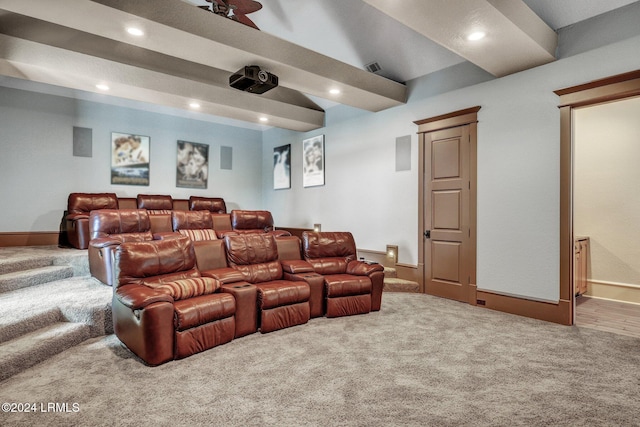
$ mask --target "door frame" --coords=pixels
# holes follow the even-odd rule
[[[560,299],[572,302],[566,305],[566,311],[562,316],[568,324],[573,324],[575,319],[574,266],[573,193],[574,130],[573,125],[573,109],[616,101],[632,97],[640,96],[640,69],[579,85],[554,91],[560,98],[559,108],[560,112],[560,276]]]
[[[425,219],[424,198],[425,186],[424,182],[425,168],[424,157],[425,153],[424,134],[430,132],[459,126],[470,125],[469,177],[470,181],[469,204],[469,223],[470,229],[469,250],[472,263],[469,267],[470,279],[468,297],[468,304],[476,305],[476,289],[477,225],[477,114],[481,107],[477,106],[466,109],[449,113],[413,122],[419,126],[418,133],[419,137],[418,150],[419,162],[418,205],[418,227],[419,231],[418,242],[418,269],[420,273],[420,289],[422,293],[426,293],[425,259],[424,242]]]

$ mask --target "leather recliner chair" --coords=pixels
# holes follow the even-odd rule
[[[136,200],[138,210],[139,209],[146,209],[150,217],[152,233],[163,233],[172,231],[171,218],[171,213],[173,210],[173,200],[171,196],[167,195],[160,195],[138,194]]]
[[[151,212],[158,213],[170,214],[173,209],[173,200],[171,196],[167,195],[158,195],[142,194],[138,194],[136,200],[138,210],[139,209],[145,209]]]
[[[105,209],[118,209],[118,199],[115,193],[71,193],[68,198],[67,212],[65,218],[65,225],[67,240],[72,247],[79,249],[87,249],[90,241],[89,222],[89,215],[92,210]]]
[[[258,295],[256,286],[245,281],[245,277],[239,270],[229,267],[224,240],[219,239],[208,242],[204,259],[202,252],[196,252],[197,264],[202,276],[207,277],[213,277],[221,282],[223,291],[232,294],[236,301],[236,329],[235,336],[236,338],[255,333],[258,329]]]
[[[247,234],[233,234],[225,236],[224,240],[229,267],[239,272],[244,280],[255,285],[257,289],[257,300],[260,332],[265,333],[288,327],[307,323],[310,318],[310,309],[309,304],[310,288],[307,282],[284,280],[282,267],[278,258],[277,246],[274,235],[251,233]]]
[[[336,317],[359,314],[380,310],[384,276],[384,268],[380,264],[358,261],[355,242],[351,233],[347,232],[314,232],[304,231],[302,237],[304,258],[312,265],[316,273],[321,274],[324,278],[326,297],[326,317]]]
[[[175,232],[153,237],[172,238],[182,234],[187,237],[193,242],[197,266],[202,276],[217,278],[222,284],[222,290],[233,295],[236,301],[236,310],[235,317],[236,329],[235,334],[236,338],[257,332],[257,291],[255,286],[244,281],[243,276],[236,270],[228,268],[224,242],[218,239],[212,227],[213,223],[212,217],[208,210],[200,211],[172,211],[172,222]]]
[[[149,215],[145,209],[116,209],[114,210],[96,210],[91,212],[89,224],[91,238],[88,249],[89,265],[91,275],[106,284],[112,286],[115,278],[114,265],[114,254],[118,246],[124,242],[153,240]]]
[[[195,253],[191,241],[184,236],[171,239],[124,243],[117,248],[115,255],[116,279],[112,304],[114,331],[117,337],[134,353],[149,365],[157,365],[176,359],[180,359],[231,341],[235,334],[235,322],[236,302],[232,295],[223,291],[219,281],[210,277],[202,277],[196,267]]]
[[[211,215],[209,211],[203,210],[197,211],[174,211],[171,213],[173,234],[177,233],[184,236],[188,237],[194,244],[199,269],[203,270],[212,269],[211,264],[216,254],[215,250],[212,245],[212,241],[218,239],[213,227],[213,223]]]
[[[262,210],[232,210],[230,214],[231,225],[234,233],[242,234],[255,233],[264,233],[271,234],[275,236],[286,236],[291,235],[288,231],[282,230],[275,230],[273,218],[271,212]]]
[[[202,211],[202,210],[210,212],[213,223],[213,227],[217,234],[221,237],[227,232],[232,230],[230,216],[227,212],[226,204],[223,198],[209,198],[205,197],[191,196],[189,199],[189,210],[194,211]]]
[[[227,212],[226,204],[223,198],[210,198],[206,197],[190,196],[189,201],[189,210],[196,211],[201,210],[205,210],[209,211],[214,214],[226,214]]]

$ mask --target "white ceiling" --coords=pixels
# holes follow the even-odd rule
[[[406,87],[398,84],[468,60],[497,76],[511,73],[553,60],[555,30],[636,1],[614,0],[403,0],[404,9],[394,8],[392,0],[262,0],[263,8],[248,16],[260,27],[259,31],[194,7],[208,3],[203,0],[56,0],[55,7],[50,0],[0,0],[0,85],[10,86],[126,105],[182,115],[263,130],[259,116],[269,117],[269,125],[303,131],[322,127],[325,108],[340,103],[376,112],[406,101]],[[279,76],[281,86],[263,95],[248,94],[228,87],[227,79],[232,72],[248,64],[257,64]],[[469,47],[452,26],[466,20],[487,24],[492,32],[481,47]],[[145,28],[147,35],[139,40],[122,34],[122,26],[134,23]],[[108,96],[95,89],[96,78],[107,80],[112,88]],[[383,68],[377,75],[365,71],[363,66],[375,61]],[[197,99],[201,105],[199,112],[189,111],[188,103]],[[339,87],[343,92],[335,98],[328,94],[328,88]],[[410,28],[415,17],[431,25]],[[517,59],[519,50],[528,52]],[[443,29],[433,32],[439,24]]]
[[[638,1],[639,0],[523,0],[526,4],[552,28],[556,30],[593,17]]]
[[[465,59],[395,20],[362,0],[261,0],[263,8],[249,16],[263,31],[360,68],[376,60],[382,67],[381,75],[400,82],[404,82],[465,61]],[[634,0],[522,0],[525,4],[553,30],[559,29],[638,1]],[[185,0],[198,5],[207,4],[206,0]],[[457,0],[439,0],[444,5],[453,3]],[[438,9],[434,8],[429,12],[438,14]]]

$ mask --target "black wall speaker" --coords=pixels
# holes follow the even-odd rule
[[[73,126],[73,156],[82,157],[92,157],[92,129],[88,128],[77,127]]]

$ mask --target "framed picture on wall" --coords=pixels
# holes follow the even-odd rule
[[[179,187],[189,188],[206,189],[208,180],[209,146],[210,145],[179,140],[177,142],[177,155],[176,186]]]
[[[324,165],[324,135],[320,135],[312,138],[303,140],[303,187],[321,186],[325,184]]]
[[[125,133],[111,132],[111,184],[135,185],[149,186],[150,164],[150,137]]]
[[[290,175],[291,165],[290,155],[291,151],[291,145],[289,144],[274,148],[274,158],[273,175],[274,189],[287,189],[291,188],[291,173]]]

